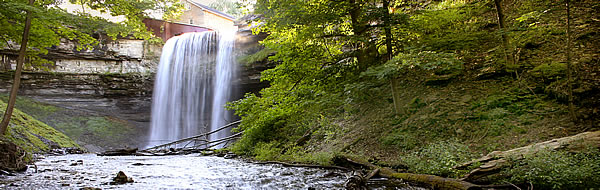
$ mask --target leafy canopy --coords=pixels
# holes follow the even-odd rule
[[[78,44],[77,50],[89,49],[98,44],[98,39],[93,37],[104,33],[108,34],[112,38],[132,36],[135,38],[148,40],[153,37],[151,33],[147,31],[142,21],[150,10],[160,10],[164,13],[165,17],[175,17],[181,10],[181,6],[174,0],[70,0],[74,3],[78,3],[93,9],[110,12],[114,16],[124,15],[125,21],[118,23],[113,23],[99,17],[95,17],[86,13],[70,14],[56,6],[61,2],[54,0],[36,0],[34,6],[29,6],[27,0],[0,0],[0,23],[3,27],[0,28],[0,47],[7,47],[10,49],[16,49],[21,39],[23,31],[25,19],[25,11],[31,11],[33,16],[28,49],[30,59],[36,59],[35,55],[48,53],[46,48],[59,45],[62,39],[72,40]]]

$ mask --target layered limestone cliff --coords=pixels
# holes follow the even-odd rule
[[[92,50],[78,51],[75,43],[64,41],[60,46],[49,48],[49,54],[41,56],[53,63],[38,67],[27,67],[22,76],[22,81],[19,91],[20,96],[25,97],[60,108],[59,111],[40,115],[38,119],[63,132],[91,151],[100,151],[105,149],[142,146],[146,144],[151,112],[151,102],[154,77],[160,58],[161,46],[148,44],[142,40],[120,39],[116,41],[106,40]],[[257,92],[268,84],[260,82],[260,72],[270,67],[262,63],[249,64],[239,63],[241,70],[240,76],[235,83],[240,98],[247,92]],[[13,73],[16,63],[16,50],[0,50],[0,95],[8,93],[13,82]],[[239,32],[236,44],[236,56],[242,56],[255,53],[263,48],[257,42],[264,39],[264,35],[253,36],[248,29]]]

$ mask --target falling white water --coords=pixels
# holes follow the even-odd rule
[[[234,62],[233,53],[234,44],[233,35],[221,35],[215,32],[203,32],[201,33],[186,33],[169,39],[164,46],[155,82],[152,109],[151,129],[148,147],[169,142],[183,138],[193,136],[216,129],[230,122],[232,114],[224,108],[226,102],[231,100],[232,92],[231,82],[237,70]],[[229,135],[230,131],[226,129],[209,137],[214,140]]]

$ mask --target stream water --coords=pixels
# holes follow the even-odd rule
[[[234,159],[226,159],[218,157],[202,156],[196,154],[169,156],[132,156],[102,157],[91,154],[81,155],[49,156],[37,162],[37,173],[34,168],[16,176],[6,176],[0,180],[0,189],[78,189],[86,187],[91,187],[105,189],[306,189],[310,188],[321,189],[341,189],[346,178],[343,171],[306,168],[285,167],[275,164],[254,164]],[[119,185],[113,185],[109,184],[119,171],[123,172],[134,180],[134,183]]]
[[[329,170],[312,168],[290,167],[284,167],[278,164],[255,164],[236,159],[225,159],[220,157],[202,156],[198,154],[166,156],[122,156],[104,157],[93,154],[74,154],[62,156],[48,156],[36,162],[35,167],[30,167],[25,173],[19,173],[14,176],[0,176],[0,189],[81,189],[86,188],[113,189],[262,189],[344,189],[343,185],[350,173],[340,170]],[[396,183],[392,185],[389,180],[375,179],[369,182],[369,189],[424,189]],[[132,178],[134,182],[121,185],[111,185],[112,180],[119,171],[123,171],[127,176]]]

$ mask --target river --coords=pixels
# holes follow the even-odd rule
[[[225,159],[220,157],[202,156],[198,154],[167,156],[126,156],[104,157],[91,154],[74,154],[61,156],[48,156],[35,163],[36,169],[31,167],[25,173],[20,173],[15,176],[5,176],[0,179],[0,189],[79,189],[87,187],[106,189],[310,189],[343,189],[343,184],[347,178],[347,172],[340,170],[328,170],[311,168],[285,167],[278,164],[255,164],[236,159]],[[134,182],[121,185],[109,185],[112,180],[120,170],[134,180]],[[372,189],[386,189],[382,187],[375,187]]]

